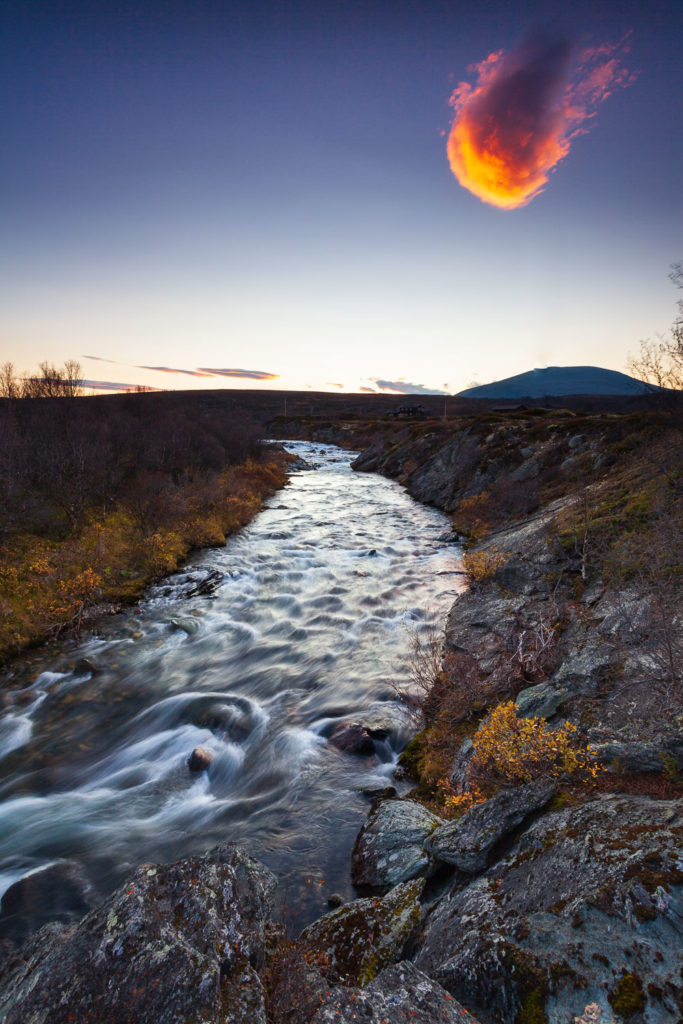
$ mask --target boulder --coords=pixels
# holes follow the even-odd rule
[[[485,1024],[513,1024],[521,1019],[561,1024],[583,1014],[588,1003],[599,1005],[604,1023],[616,1022],[611,1001],[617,997],[625,970],[642,981],[646,990],[640,1024],[668,1024],[678,1018],[683,920],[682,801],[655,800],[639,796],[603,795],[579,805],[548,812],[533,823],[510,851],[484,874],[463,886],[461,875],[434,906],[419,937],[414,958],[416,966],[440,983]]]
[[[265,1024],[264,994],[257,971],[263,964],[265,932],[269,925],[275,882],[273,874],[233,844],[224,844],[205,854],[167,865],[144,865],[103,905],[66,930],[48,924],[23,949],[19,955],[7,961],[0,975],[0,1021],[4,1024],[67,1024],[71,1021],[111,1024],[134,1021],[138,1024],[176,1024],[180,1021],[207,1021],[225,1024]]]
[[[352,879],[355,885],[383,889],[430,873],[430,860],[424,849],[427,838],[444,822],[419,803],[409,800],[393,800],[380,803],[370,813],[355,842],[352,854]]]
[[[5,892],[0,903],[0,937],[8,937],[15,943],[19,944],[49,921],[72,922],[79,920],[90,910],[97,900],[94,890],[80,865],[73,861],[61,860],[31,872],[11,885]]]
[[[385,968],[365,989],[337,988],[332,991],[312,1019],[311,1024],[352,1024],[359,1021],[378,1022],[385,1024],[436,1024],[477,1024],[474,1018],[436,982],[429,978],[408,961]]]
[[[444,824],[432,832],[426,844],[427,852],[437,861],[455,866],[461,871],[472,874],[482,872],[486,868],[490,851],[498,841],[515,829],[531,814],[546,805],[554,793],[554,782],[537,781],[505,791],[482,803],[476,805],[458,820]]]
[[[209,749],[202,746],[197,746],[191,753],[187,761],[188,767],[192,772],[199,772],[207,770],[213,761],[214,757],[213,752]]]
[[[317,920],[302,932],[298,944],[306,960],[316,959],[319,969],[328,982],[365,985],[383,968],[400,959],[403,947],[419,921],[419,898],[424,885],[424,879],[404,883],[395,887],[381,899],[360,899],[351,902]]]
[[[516,701],[516,713],[518,717],[536,717],[546,719],[551,718],[557,711],[568,696],[568,691],[564,689],[555,687],[549,683],[541,683],[522,690],[518,695]]]
[[[358,724],[340,724],[332,733],[329,738],[329,743],[341,752],[365,755],[371,755],[375,753],[375,747],[372,739],[367,729]]]
[[[615,740],[610,742],[601,743],[592,748],[597,762],[606,766],[612,771],[625,771],[631,773],[661,772],[664,768],[667,752],[663,750],[654,744],[645,742],[627,742]]]

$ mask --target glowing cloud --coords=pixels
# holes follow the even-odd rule
[[[198,368],[203,374],[238,378],[242,379],[265,380],[271,380],[279,378],[279,374],[261,371],[238,369],[210,368]]]
[[[173,368],[165,366],[156,366],[136,365],[136,368],[172,374],[183,374],[195,377],[201,377],[205,378],[214,376],[215,374],[208,372],[204,372],[196,370],[190,370],[177,368]]]
[[[469,69],[477,75],[475,85],[461,81],[450,100],[455,116],[448,139],[447,150],[450,166],[459,183],[483,201],[504,209],[511,209],[526,205],[544,189],[550,173],[567,154],[575,137],[587,131],[587,124],[595,115],[597,106],[617,88],[629,85],[636,77],[622,66],[623,57],[628,51],[625,39],[617,44],[586,49],[577,54],[568,42],[535,35],[528,38],[512,52],[497,51]]]

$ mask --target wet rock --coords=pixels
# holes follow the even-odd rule
[[[553,783],[540,781],[504,791],[489,800],[475,806],[461,818],[453,822],[443,824],[432,833],[426,843],[426,850],[437,861],[455,866],[463,872],[474,874],[485,870],[490,852],[496,843],[520,825],[530,814],[546,805],[552,797],[555,787]]]
[[[404,1024],[409,1021],[413,1024],[434,1024],[438,1021],[444,1024],[477,1024],[474,1018],[436,982],[429,978],[408,961],[385,968],[365,989],[337,988],[332,991],[313,1018],[311,1024],[351,1024],[358,1021],[377,1022],[384,1024]]]
[[[461,878],[435,905],[417,941],[416,966],[436,979],[486,1024],[511,1024],[520,1019],[523,1007],[534,1008],[534,1018],[558,1024],[582,1015],[588,1003],[597,1003],[606,1023],[616,1020],[610,1000],[625,969],[646,982],[646,1006],[639,1020],[652,1024],[669,1024],[678,1017],[676,999],[680,984],[680,951],[683,941],[683,863],[680,859],[683,801],[660,801],[644,797],[609,795],[572,807],[546,813],[531,825],[511,851],[484,874],[463,887]]]
[[[546,719],[551,718],[561,706],[568,696],[568,690],[554,687],[549,683],[541,683],[522,690],[516,698],[516,713],[518,717],[536,717]]]
[[[337,749],[346,753],[366,755],[375,753],[375,747],[369,732],[362,726],[358,724],[338,724],[329,738],[329,743]]]
[[[332,893],[328,898],[327,902],[330,907],[337,908],[344,904],[344,900],[343,896],[338,893]]]
[[[198,746],[192,752],[187,762],[189,770],[193,772],[199,772],[207,770],[213,761],[214,755],[210,749],[202,746]]]
[[[231,1024],[265,1024],[264,996],[257,970],[263,965],[265,932],[269,926],[275,880],[269,871],[233,844],[224,844],[205,854],[168,865],[145,865],[101,907],[89,913],[78,925],[63,930],[48,925],[3,967],[0,977],[0,1020],[5,1024],[64,1024],[70,1021],[86,1021],[98,1024],[134,1021],[138,1024],[174,1024],[198,1020]]]
[[[6,937],[19,944],[49,921],[70,922],[79,920],[90,910],[97,900],[96,894],[82,868],[74,861],[62,860],[32,872],[17,881],[6,890],[0,902],[0,938]]]
[[[329,981],[365,985],[383,968],[399,959],[408,938],[418,923],[419,915],[419,899],[424,883],[423,878],[398,885],[381,899],[364,899],[356,900],[326,915],[305,929],[300,936],[299,945],[304,954],[308,952],[318,959],[323,976]]]
[[[75,663],[72,671],[75,676],[79,676],[88,674],[93,676],[101,670],[98,665],[90,659],[86,658],[81,658]]]
[[[189,636],[195,635],[200,630],[199,622],[194,618],[174,618],[170,620],[170,625],[174,628],[183,631]]]
[[[381,803],[371,811],[367,821],[357,837],[352,854],[352,878],[355,885],[377,888],[386,888],[419,876],[427,876],[430,872],[430,859],[425,850],[426,839],[444,822],[419,803],[409,800],[394,800]]]
[[[397,791],[395,787],[391,786],[386,787],[362,789],[362,794],[371,801],[373,808],[377,806],[382,802],[393,799],[397,796]]]

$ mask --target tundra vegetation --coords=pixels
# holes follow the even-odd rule
[[[250,422],[186,394],[128,394],[104,397],[77,397],[78,368],[67,363],[63,372],[44,364],[42,375],[19,384],[7,366],[3,379],[4,400],[0,404],[0,659],[10,656],[28,645],[80,627],[93,610],[135,600],[150,581],[174,569],[192,548],[221,544],[260,510],[263,497],[284,485],[284,458],[261,444],[261,431]]]

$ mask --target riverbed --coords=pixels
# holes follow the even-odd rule
[[[238,841],[278,875],[290,924],[295,930],[324,912],[330,892],[350,899],[349,853],[374,791],[393,783],[396,758],[416,728],[396,692],[410,686],[410,654],[414,636],[439,631],[447,610],[464,583],[448,520],[439,512],[417,504],[399,484],[374,474],[356,474],[349,467],[355,453],[318,443],[286,442],[286,447],[306,463],[247,528],[221,548],[195,554],[184,568],[151,589],[137,608],[118,614],[82,643],[44,649],[14,671],[0,718],[0,892],[27,873],[64,858],[77,864],[101,898],[142,862],[177,859],[227,840]],[[345,722],[365,724],[374,736],[374,753],[343,753],[327,741],[337,726]],[[191,773],[186,760],[197,745],[207,748],[214,757],[207,771]]]

